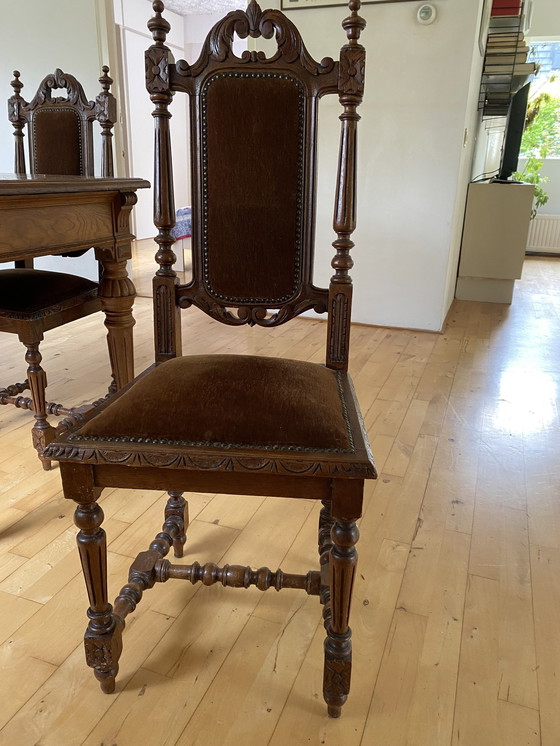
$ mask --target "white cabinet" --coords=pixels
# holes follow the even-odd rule
[[[525,254],[534,189],[532,184],[497,183],[470,183],[468,192],[456,294],[457,299],[506,303],[511,303],[515,279],[520,278]]]

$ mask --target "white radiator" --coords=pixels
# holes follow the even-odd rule
[[[527,244],[527,251],[541,252],[546,253],[560,253],[560,215],[537,215],[530,223]]]

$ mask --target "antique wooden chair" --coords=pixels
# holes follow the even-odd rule
[[[146,52],[147,87],[155,107],[155,222],[159,230],[154,296],[156,364],[104,404],[81,425],[58,437],[46,452],[60,463],[65,497],[75,500],[79,547],[90,603],[85,643],[87,660],[106,693],[114,690],[125,617],[134,610],[146,589],[171,577],[235,587],[300,588],[319,597],[324,606],[325,642],[324,695],[330,716],[338,717],[349,690],[351,659],[349,617],[364,480],[375,477],[375,469],[347,370],[352,286],[349,275],[354,217],[357,107],[362,97],[365,54],[357,39],[366,22],[358,15],[360,1],[349,0],[350,16],[342,23],[348,38],[337,63],[328,57],[317,63],[309,55],[294,24],[278,10],[262,11],[254,0],[245,11],[233,11],[211,29],[198,62],[191,66],[182,60],[174,64],[165,42],[169,27],[161,0],[153,1],[155,16],[148,24],[156,43]],[[320,568],[302,575],[245,567],[170,563],[165,557],[173,545],[175,557],[182,557],[186,525],[184,491],[317,499],[323,502],[318,533]],[[286,322],[307,309],[328,313],[326,365],[246,355],[182,355],[179,312],[193,304],[224,324],[271,327]],[[107,595],[106,540],[98,498],[104,487],[166,489],[169,494],[162,531],[132,565],[128,579],[112,608]],[[334,274],[327,290],[312,284],[315,199],[316,137],[318,98],[337,92],[344,109],[334,223]],[[174,91],[189,94],[191,110],[193,205],[193,280],[181,286],[174,270],[171,230],[175,221],[168,109]],[[236,58],[231,45],[233,36],[276,38],[277,50],[272,57],[249,51]]]
[[[33,100],[29,103],[22,99],[20,73],[15,70],[12,84],[15,93],[8,101],[9,118],[14,127],[15,145],[15,173],[25,176],[24,129],[28,132],[30,170],[32,174],[48,174],[94,176],[94,163],[92,121],[100,122],[102,134],[102,176],[113,176],[112,130],[116,117],[116,102],[110,91],[111,80],[108,67],[104,67],[100,80],[103,89],[95,101],[88,101],[82,87],[76,78],[58,69],[42,81]],[[45,469],[50,469],[50,462],[43,454],[44,448],[54,436],[55,430],[49,423],[47,414],[69,415],[72,411],[58,404],[47,403],[45,391],[47,383],[46,375],[41,366],[39,347],[45,332],[100,310],[101,302],[98,296],[98,283],[71,274],[33,269],[33,260],[23,259],[15,262],[15,269],[0,269],[0,332],[16,333],[26,348],[27,380],[0,389],[0,404],[11,404],[34,412],[33,442]],[[52,89],[66,88],[67,97],[52,98]],[[83,251],[68,251],[69,247],[60,247],[62,256],[79,256]],[[32,397],[22,397],[21,393],[28,389]]]

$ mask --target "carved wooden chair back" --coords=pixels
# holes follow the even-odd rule
[[[113,177],[112,131],[116,118],[116,101],[109,89],[113,81],[108,75],[109,68],[104,66],[100,82],[103,89],[94,101],[88,101],[81,85],[75,77],[58,69],[43,79],[33,99],[28,103],[21,95],[22,84],[19,71],[14,71],[14,79],[11,84],[15,92],[8,101],[8,114],[14,128],[15,144],[15,174],[26,174],[24,143],[24,132],[27,125],[30,173],[94,176],[94,153],[92,123],[98,120],[102,129],[102,143],[101,176]],[[66,89],[67,97],[53,97],[52,89]]]
[[[350,236],[355,227],[354,204],[356,113],[363,91],[364,50],[357,42],[364,23],[357,13],[359,5],[350,3],[352,14],[344,23],[348,39],[337,62],[328,57],[317,63],[308,52],[296,27],[288,17],[276,10],[263,11],[252,1],[246,11],[233,11],[213,27],[197,62],[191,66],[182,60],[175,64],[164,42],[168,22],[156,15],[149,25],[157,42],[147,53],[147,87],[156,106],[154,113],[157,131],[155,192],[159,270],[155,279],[156,355],[159,361],[180,354],[180,329],[177,315],[171,324],[162,322],[175,298],[180,307],[196,306],[225,324],[278,325],[309,309],[329,315],[327,366],[342,369],[347,368],[351,295],[349,250],[353,245]],[[328,290],[313,285],[313,265],[318,106],[320,97],[337,93],[344,108],[335,211],[336,255],[332,264],[335,272]],[[181,286],[174,275],[171,230],[175,217],[169,141],[168,108],[174,92],[186,92],[190,98],[193,213],[193,281]],[[232,45],[235,33],[242,38],[276,38],[277,50],[270,58],[255,50],[236,57]]]

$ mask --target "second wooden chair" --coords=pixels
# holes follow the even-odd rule
[[[30,173],[72,176],[94,176],[93,122],[99,122],[102,130],[102,176],[113,177],[112,131],[116,116],[116,102],[110,91],[111,79],[105,66],[100,80],[102,90],[95,101],[88,101],[82,87],[75,77],[58,70],[44,78],[31,102],[26,102],[21,95],[20,73],[15,70],[12,85],[14,92],[8,102],[9,118],[14,127],[15,145],[15,172],[22,176],[26,174],[24,135],[26,127],[28,133]],[[43,455],[44,448],[55,436],[55,428],[48,422],[48,415],[72,415],[72,410],[61,405],[46,402],[47,377],[41,365],[42,358],[39,348],[45,332],[101,310],[101,301],[98,295],[98,283],[77,275],[33,269],[33,260],[22,256],[14,268],[0,270],[0,331],[16,334],[26,349],[27,380],[0,389],[0,404],[10,404],[33,411],[35,420],[32,432],[33,442],[45,469],[50,469],[50,460]],[[47,251],[65,256],[77,256],[84,252],[73,252],[71,246],[60,246],[59,252]],[[52,97],[54,89],[66,89],[66,97]],[[30,390],[31,397],[20,396],[25,390]]]

